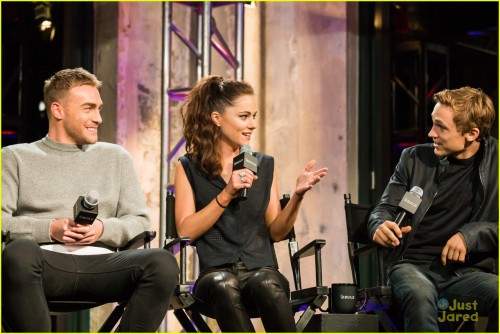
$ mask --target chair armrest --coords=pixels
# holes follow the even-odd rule
[[[369,298],[385,298],[390,299],[392,295],[392,286],[387,285],[383,285],[381,286],[362,288],[358,289],[358,296],[360,299]]]
[[[144,231],[136,236],[128,242],[127,243],[127,244],[123,246],[118,248],[119,251],[131,249],[136,249],[142,247],[146,248],[150,248],[150,243],[156,236],[156,231]]]
[[[301,280],[300,259],[301,258],[313,255],[315,256],[315,266],[316,286],[318,287],[323,285],[322,280],[322,270],[321,249],[325,246],[326,242],[324,239],[315,239],[307,244],[307,245],[296,251],[295,252],[295,247],[291,247],[292,242],[289,242],[290,256],[295,285],[296,290],[302,290]]]
[[[315,254],[316,248],[320,249],[324,247],[326,243],[327,242],[323,239],[315,239],[300,249],[294,254],[293,255],[293,260],[297,260],[297,259],[310,256]]]
[[[190,238],[188,237],[178,237],[176,238],[170,239],[165,241],[164,249],[171,251],[172,254],[174,254],[178,252],[179,251],[175,252],[173,251],[173,247],[179,244],[180,246],[180,248],[186,247],[190,242]]]
[[[367,254],[372,252],[377,251],[378,245],[374,244],[370,244],[368,245],[364,245],[360,247],[353,250],[353,256],[358,256],[363,254]]]
[[[315,286],[317,287],[312,287],[294,291],[291,291],[291,300],[294,302],[300,301],[298,302],[302,304],[304,299],[314,299],[314,297],[321,295],[325,295],[325,296],[329,295],[329,288],[325,286]]]
[[[350,257],[358,257],[361,255],[365,255],[373,252],[377,252],[378,280],[378,285],[384,286],[385,277],[384,272],[384,265],[383,252],[387,249],[383,247],[374,243],[370,243],[372,244],[364,245],[360,247],[352,249]],[[354,278],[356,282],[358,278]],[[348,247],[351,249],[351,246]],[[352,274],[355,275],[355,273]],[[349,243],[352,244],[354,243]]]

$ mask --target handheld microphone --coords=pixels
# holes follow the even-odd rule
[[[99,193],[95,190],[91,190],[84,196],[79,196],[75,204],[73,209],[74,215],[74,222],[81,224],[92,224],[96,218],[98,214]]]
[[[251,149],[249,145],[243,145],[240,149],[240,154],[236,156],[233,160],[233,171],[242,169],[247,168],[255,174],[257,173],[258,166],[257,165],[257,158],[252,155]],[[238,198],[241,200],[246,200],[247,196],[248,188],[241,188],[238,193]]]
[[[395,222],[399,227],[405,218],[407,214],[413,215],[416,211],[421,203],[423,194],[423,190],[418,186],[414,186],[410,191],[405,193],[399,204],[400,211],[397,216]]]

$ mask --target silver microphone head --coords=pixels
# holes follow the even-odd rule
[[[99,202],[99,193],[95,190],[90,190],[84,197],[84,203],[85,207],[90,208],[94,208]]]
[[[420,187],[416,186],[415,186],[411,188],[410,192],[414,194],[420,198],[421,199],[423,195],[423,191]]]
[[[243,153],[247,153],[252,154],[252,151],[250,145],[244,145],[240,147],[240,154]]]

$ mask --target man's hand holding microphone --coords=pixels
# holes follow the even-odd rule
[[[399,212],[395,220],[396,221],[385,221],[381,224],[378,227],[374,234],[373,241],[382,246],[387,247],[396,247],[400,245],[400,240],[404,236],[402,235],[411,232],[411,226],[405,226],[401,227],[402,223],[408,215],[413,215],[418,208],[422,200],[423,191],[419,186],[414,186],[410,191],[405,193],[399,204]]]
[[[80,245],[91,244],[97,241],[103,232],[103,225],[101,221],[96,219],[98,212],[99,194],[96,190],[91,190],[84,196],[80,196],[77,200],[74,206],[74,218],[53,219],[50,224],[50,237],[54,240],[67,244]]]

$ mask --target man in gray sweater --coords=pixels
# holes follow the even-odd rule
[[[10,231],[11,242],[6,245],[2,255],[2,312],[4,331],[33,332],[52,331],[47,300],[92,300],[103,302],[129,301],[119,327],[119,331],[136,332],[153,332],[157,330],[166,313],[178,279],[178,267],[175,258],[168,252],[161,249],[150,249],[113,252],[95,246],[96,241],[112,248],[122,247],[133,237],[149,228],[150,222],[143,196],[130,156],[123,148],[113,144],[98,142],[98,128],[102,121],[100,113],[103,105],[99,92],[101,82],[92,74],[80,68],[61,70],[44,83],[44,101],[48,111],[49,129],[46,137],[33,143],[8,146],[2,149],[2,229]],[[100,194],[97,219],[91,224],[75,224],[73,209],[76,199],[94,189]]]

